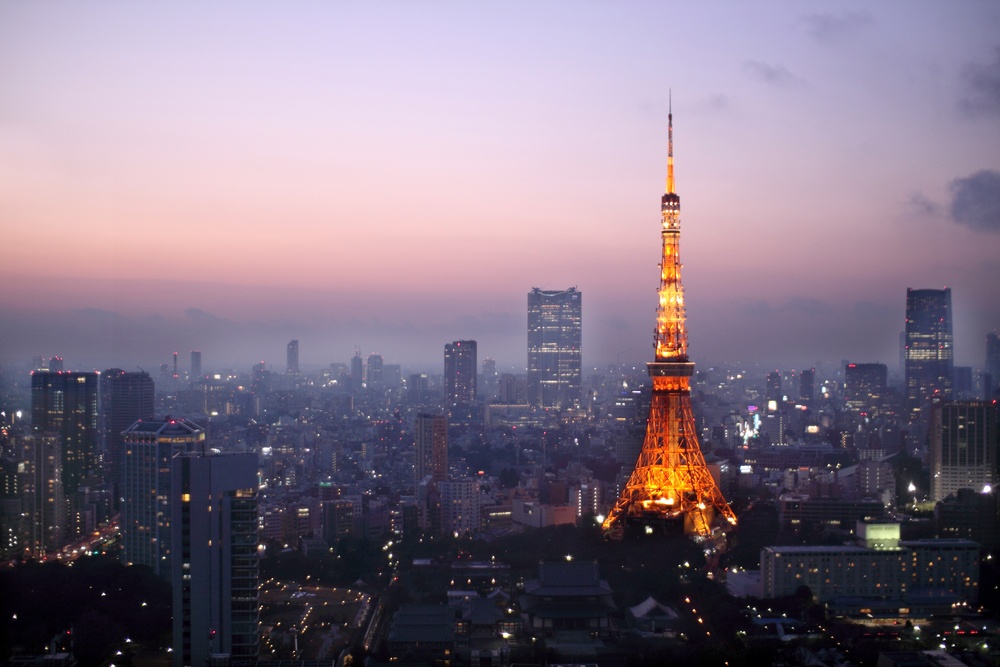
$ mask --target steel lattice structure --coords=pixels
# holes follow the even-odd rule
[[[694,371],[694,363],[688,360],[686,318],[679,251],[680,231],[680,200],[674,189],[672,109],[668,116],[668,164],[666,190],[661,201],[662,231],[662,258],[654,361],[647,364],[649,374],[653,381],[653,392],[644,442],[634,469],[622,493],[603,523],[604,530],[618,533],[629,520],[651,521],[669,519],[683,519],[686,534],[710,536],[718,518],[735,525],[736,518],[711,475],[700,448],[690,398],[690,380]]]

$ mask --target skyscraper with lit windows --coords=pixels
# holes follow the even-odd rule
[[[258,657],[259,629],[259,561],[257,545],[257,504],[258,470],[256,455],[243,453],[213,454],[192,452],[175,455],[171,460],[171,532],[174,549],[171,561],[173,609],[173,667],[200,667],[208,664],[211,656],[226,656],[235,662],[252,662]]]
[[[97,372],[43,372],[35,371],[31,377],[32,432],[38,434],[52,434],[60,437],[61,447],[62,485],[67,498],[72,501],[87,478],[97,478],[101,472],[100,464],[98,416],[99,376]]]
[[[948,400],[952,398],[953,373],[953,339],[951,297],[950,287],[941,290],[908,288],[906,301],[905,346],[904,350],[906,394],[911,421],[916,421],[932,400]]]
[[[445,345],[444,356],[444,395],[446,405],[453,406],[475,402],[477,395],[477,343],[473,340],[464,340],[451,343]]]
[[[367,359],[365,370],[366,383],[368,387],[373,389],[382,387],[384,383],[384,360],[381,354],[371,353]]]
[[[442,482],[448,478],[448,420],[443,414],[419,414],[416,419],[414,429],[416,454],[415,465],[415,483],[419,484],[425,477],[430,476],[434,482]]]
[[[171,573],[171,460],[178,454],[195,451],[203,445],[206,436],[204,429],[185,418],[159,420],[145,419],[134,422],[121,435],[124,445],[121,521],[124,549],[122,557],[125,563],[148,565],[157,574],[169,580]]]
[[[941,501],[961,488],[966,488],[978,492],[987,487],[994,488],[1000,481],[1000,423],[998,419],[998,405],[992,401],[947,401],[933,405],[931,413],[930,438],[931,494],[933,500]]]
[[[578,406],[581,397],[582,353],[582,294],[573,287],[565,290],[548,291],[535,288],[528,294],[528,357],[527,378],[529,403],[538,407],[569,408]]]

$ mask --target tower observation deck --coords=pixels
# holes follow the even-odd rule
[[[654,386],[644,442],[634,468],[619,498],[603,522],[603,530],[619,537],[627,524],[683,523],[684,533],[707,538],[721,525],[736,523],[736,518],[711,474],[700,449],[690,396],[690,380],[694,371],[694,363],[688,360],[686,318],[679,251],[680,231],[680,199],[674,189],[674,167],[671,110],[668,116],[668,158],[666,190],[661,199],[662,241],[661,273],[655,339],[655,358],[646,365]]]

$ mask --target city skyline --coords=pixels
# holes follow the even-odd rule
[[[206,370],[264,361],[280,369],[288,340],[300,340],[303,369],[348,361],[357,345],[394,363],[437,369],[443,343],[471,339],[502,368],[525,366],[525,290],[577,287],[588,295],[582,346],[585,366],[652,359],[658,252],[657,202],[665,180],[667,96],[673,91],[678,192],[684,197],[684,268],[692,360],[704,363],[739,361],[786,366],[846,360],[898,366],[906,289],[952,288],[956,365],[983,366],[986,334],[1000,327],[1000,189],[1000,9],[994,3],[916,4],[767,3],[753,8],[632,3],[469,6],[432,2],[409,5],[250,5],[11,5],[0,10],[0,214],[8,253],[0,269],[0,364],[20,368],[36,355],[64,357],[73,370],[168,363],[173,351],[203,350]]]

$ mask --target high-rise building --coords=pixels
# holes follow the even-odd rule
[[[287,344],[286,359],[286,374],[299,374],[299,341],[296,339],[291,341]]]
[[[100,378],[100,423],[105,461],[105,469],[110,462],[112,492],[112,503],[115,508],[119,508],[124,470],[123,465],[125,454],[123,432],[138,420],[152,419],[154,412],[155,390],[153,380],[146,371],[129,372],[115,368],[103,372]]]
[[[1000,333],[992,332],[986,335],[986,359],[984,368],[986,376],[986,380],[984,383],[984,398],[989,399],[993,397],[994,393],[1000,390]]]
[[[783,401],[782,386],[782,375],[780,371],[776,370],[766,374],[766,391],[765,396],[769,405],[773,400],[775,407],[780,406]]]
[[[444,533],[459,536],[473,534],[479,531],[481,524],[481,510],[480,487],[479,481],[473,477],[454,480],[441,481],[438,485],[441,507],[441,526]]]
[[[32,556],[41,557],[58,549],[64,542],[63,536],[66,529],[66,505],[61,478],[62,465],[61,461],[62,451],[61,439],[53,434],[34,434],[23,438],[21,460],[19,467],[22,471],[21,510],[27,523],[27,541],[25,545]]]
[[[978,492],[988,486],[995,488],[1000,482],[1000,427],[997,404],[991,401],[946,401],[934,405],[931,414],[930,437],[931,495],[933,500],[940,501],[964,487]]]
[[[175,455],[195,451],[202,447],[205,439],[205,430],[185,418],[161,420],[139,420],[130,425],[122,434],[124,449],[121,519],[120,523],[124,546],[123,559],[126,563],[148,565],[156,574],[167,579],[171,578],[171,461]]]
[[[485,357],[482,362],[483,391],[484,391],[488,400],[493,399],[497,394],[498,377],[495,358]]]
[[[887,365],[879,363],[848,363],[845,367],[845,398],[846,404],[850,409],[865,412],[870,415],[877,411],[885,397],[887,385]]]
[[[416,418],[414,429],[416,451],[415,474],[415,483],[419,484],[425,477],[430,476],[434,482],[441,482],[446,480],[448,476],[448,424],[447,419],[444,415],[436,414],[419,414]]]
[[[807,406],[812,404],[814,396],[815,378],[815,368],[810,368],[800,372],[799,379],[799,402]]]
[[[360,350],[357,350],[350,363],[350,379],[351,387],[354,391],[358,391],[362,388],[364,379],[363,366],[363,362]]]
[[[684,533],[706,537],[714,533],[719,527],[716,518],[736,524],[736,517],[723,496],[706,463],[699,444],[690,393],[690,379],[694,373],[694,363],[689,360],[687,350],[686,313],[679,255],[680,239],[680,200],[674,189],[672,118],[672,112],[668,116],[668,161],[666,191],[661,200],[661,234],[662,252],[654,361],[647,364],[653,387],[644,441],[637,461],[617,501],[604,520],[603,529],[614,535],[622,534],[627,524],[639,524],[650,530],[682,522]]]
[[[527,378],[529,404],[542,407],[569,408],[578,406],[581,397],[582,353],[582,294],[573,287],[565,290],[547,291],[535,287],[528,295],[528,355]]]
[[[255,661],[258,655],[259,627],[257,516],[258,466],[256,455],[240,453],[224,454],[184,453],[172,458],[171,535],[174,548],[171,567],[173,598],[173,667],[201,667],[209,663],[210,656],[228,656],[235,661]]]
[[[32,377],[32,432],[38,434],[57,434],[61,441],[62,485],[67,498],[72,498],[88,478],[97,478],[100,473],[100,462],[98,417],[99,375],[94,372],[33,372]]]
[[[451,406],[474,403],[477,396],[477,343],[473,340],[464,340],[446,344],[444,351],[444,396],[446,405]]]
[[[407,394],[410,402],[418,405],[427,401],[429,392],[429,377],[425,374],[411,374],[408,379],[407,384]]]
[[[64,359],[60,356],[54,356],[49,359],[48,370],[51,372],[64,372]]]
[[[905,339],[905,369],[906,395],[912,421],[918,419],[921,413],[932,400],[949,400],[952,396],[953,370],[953,337],[950,287],[942,290],[907,288]]]
[[[368,357],[365,371],[366,381],[369,388],[377,388],[384,385],[384,360],[381,354],[371,353]]]
[[[194,349],[191,353],[191,360],[190,381],[196,381],[202,377],[202,352]]]

